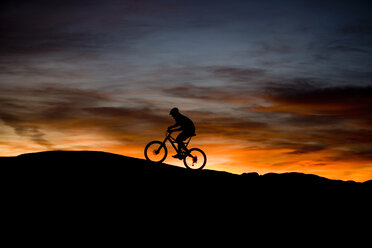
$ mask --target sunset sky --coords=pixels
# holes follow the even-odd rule
[[[51,150],[96,150],[143,158],[143,149],[149,141],[164,138],[166,128],[174,123],[168,111],[176,106],[195,122],[197,136],[192,139],[191,146],[202,148],[208,156],[207,169],[221,170],[237,173],[258,171],[258,173],[295,171],[315,174],[334,179],[363,181],[372,179],[372,4],[370,0],[249,0],[243,1],[193,0],[34,0],[2,0],[0,7],[0,156],[12,156],[24,153]],[[172,164],[180,163],[169,156],[165,162]]]

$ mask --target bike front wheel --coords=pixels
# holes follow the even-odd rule
[[[154,162],[162,162],[166,159],[167,155],[168,152],[166,147],[162,142],[158,141],[153,141],[149,143],[148,143],[146,147],[145,146],[144,154],[147,160]]]
[[[201,149],[197,148],[193,148],[191,149],[190,149],[188,154],[183,160],[185,166],[189,169],[201,169],[206,165],[207,159],[207,158],[205,154]]]

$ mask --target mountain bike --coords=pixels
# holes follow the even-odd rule
[[[194,148],[188,149],[187,147],[192,137],[192,136],[187,139],[184,143],[184,148],[179,152],[176,146],[176,139],[171,135],[172,131],[168,132],[167,130],[166,136],[163,142],[159,141],[152,141],[147,144],[144,151],[144,154],[147,160],[154,162],[159,162],[159,163],[163,162],[166,158],[168,153],[168,150],[166,145],[166,141],[169,141],[179,156],[183,161],[184,165],[189,169],[202,169],[206,165],[207,159],[206,155],[202,150],[198,148]]]

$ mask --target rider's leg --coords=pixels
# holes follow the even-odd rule
[[[177,145],[178,143],[178,152],[179,154],[182,150],[182,148],[185,148],[184,141],[185,140],[190,136],[187,133],[183,132],[182,132],[177,136],[176,141]]]
[[[177,158],[182,159],[181,154],[182,149],[186,147],[185,146],[183,141],[187,139],[190,136],[187,134],[188,133],[182,132],[177,136],[176,140],[175,140],[178,145],[177,150],[177,155],[173,156],[173,157]]]

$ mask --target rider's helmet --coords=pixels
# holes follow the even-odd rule
[[[173,115],[180,113],[179,112],[178,108],[175,107],[171,109],[170,114],[170,115],[174,116]]]

